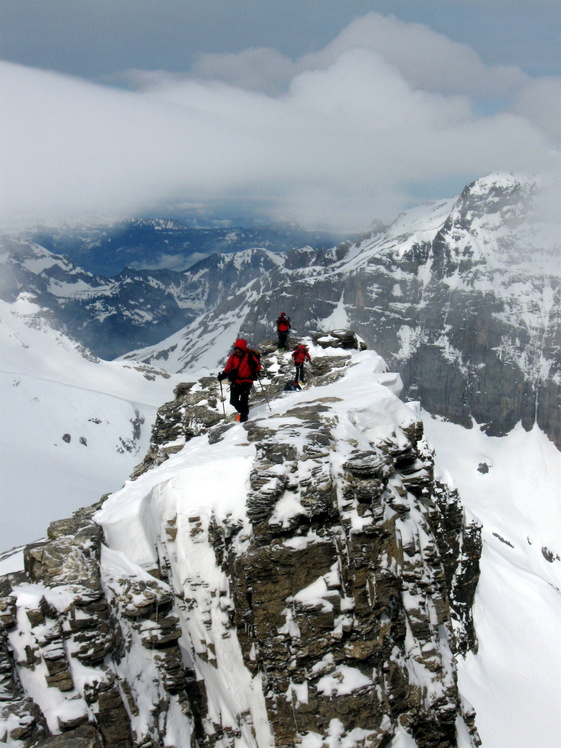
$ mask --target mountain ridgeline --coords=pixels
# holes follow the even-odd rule
[[[137,269],[161,268],[183,270],[198,260],[217,252],[226,253],[259,247],[278,252],[308,246],[317,248],[333,246],[344,238],[337,234],[321,231],[308,231],[294,223],[284,222],[252,227],[210,228],[190,227],[177,220],[130,218],[110,221],[94,221],[84,224],[36,227],[26,232],[26,238],[55,254],[64,255],[79,266],[96,275],[115,276],[126,267]]]
[[[66,255],[54,254],[43,246],[32,241],[25,235],[5,235],[0,240],[3,252],[0,262],[0,298],[12,303],[21,292],[31,293],[41,306],[48,308],[73,337],[101,358],[112,359],[124,354],[134,348],[156,343],[184,327],[228,297],[233,288],[239,288],[282,262],[282,255],[268,249],[238,251],[225,255],[218,253],[210,255],[185,272],[162,269],[134,269],[120,265],[120,271],[113,277],[93,273],[78,266]],[[115,247],[113,252],[121,264],[127,255]],[[138,263],[148,250],[143,246],[135,255]],[[102,263],[92,261],[83,264],[98,266]]]
[[[21,290],[34,293],[42,305],[49,307],[74,337],[104,359],[127,355],[175,372],[219,364],[212,347],[221,332],[230,329],[232,340],[240,332],[252,341],[269,338],[280,309],[292,316],[295,337],[331,327],[351,327],[403,377],[405,398],[419,400],[428,411],[469,427],[473,419],[493,435],[507,434],[520,420],[526,429],[536,423],[560,448],[561,426],[557,414],[561,405],[561,269],[559,239],[538,216],[540,188],[536,181],[496,173],[468,185],[458,198],[422,206],[402,214],[389,228],[366,232],[356,243],[344,242],[330,249],[307,247],[285,251],[259,246],[228,254],[214,254],[181,273],[165,270],[124,270],[114,278],[90,274],[26,238],[5,237],[1,295],[11,302]]]
[[[178,336],[132,355],[178,372],[202,362],[218,333],[235,314],[242,332],[251,340],[270,336],[272,321],[281,308],[291,314],[295,336],[332,327],[351,327],[403,377],[405,398],[420,401],[425,410],[469,427],[474,419],[491,435],[504,435],[520,422],[528,430],[535,423],[561,448],[561,267],[560,235],[539,218],[540,189],[535,181],[496,174],[468,185],[457,199],[420,207],[400,216],[389,229],[327,251],[300,250],[289,253],[271,269],[221,301]]]

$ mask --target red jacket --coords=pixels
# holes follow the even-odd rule
[[[301,364],[307,359],[311,364],[311,357],[305,345],[299,345],[292,354],[292,357],[297,365]]]
[[[257,366],[253,368],[251,367],[248,359],[250,354],[247,351],[247,342],[243,339],[237,339],[234,345],[235,348],[239,348],[243,350],[241,356],[234,351],[229,357],[224,369],[224,373],[231,375],[227,378],[235,384],[248,383],[252,383],[256,377],[256,373],[262,369],[260,362],[257,362]]]
[[[285,332],[289,330],[291,326],[290,320],[291,319],[282,314],[277,320],[277,327],[278,331]]]

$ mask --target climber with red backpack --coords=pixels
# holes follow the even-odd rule
[[[223,370],[217,377],[220,382],[227,378],[230,383],[230,404],[237,410],[239,415],[236,420],[243,422],[248,421],[249,405],[249,396],[253,383],[258,377],[261,368],[260,356],[259,352],[249,348],[246,339],[238,338],[234,344],[233,349]]]
[[[288,336],[291,325],[290,318],[283,312],[281,312],[276,322],[278,338],[278,349],[286,349],[287,345]]]
[[[304,384],[304,364],[306,360],[311,363],[312,362],[307,346],[302,343],[297,346],[291,355],[295,364],[295,376],[294,380],[296,383],[300,380]]]

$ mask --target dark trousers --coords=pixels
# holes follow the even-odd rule
[[[278,347],[281,348],[286,348],[287,344],[288,335],[288,331],[284,331],[278,330]]]
[[[294,381],[296,382],[300,381],[303,382],[305,381],[304,376],[304,363],[299,363],[301,364],[296,363],[295,366],[295,377]]]
[[[232,383],[230,386],[230,404],[240,413],[240,421],[247,421],[249,410],[249,396],[252,384],[248,382],[243,382],[241,383]]]

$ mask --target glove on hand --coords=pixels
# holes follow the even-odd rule
[[[222,372],[217,375],[218,382],[219,381],[221,381],[226,378],[227,375],[223,372]]]

